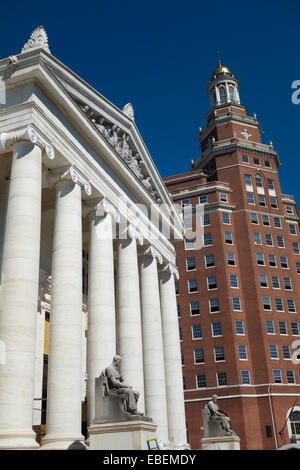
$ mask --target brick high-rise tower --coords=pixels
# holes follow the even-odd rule
[[[300,376],[294,347],[300,344],[300,255],[299,218],[296,204],[292,196],[282,194],[278,174],[279,158],[271,143],[267,145],[261,143],[261,129],[256,116],[250,117],[245,106],[240,103],[239,82],[227,68],[219,64],[207,87],[211,103],[205,128],[200,130],[201,156],[193,163],[191,172],[166,178],[165,182],[173,200],[183,207],[193,206],[192,228],[197,231],[195,216],[200,210],[199,204],[204,204],[204,213],[201,217],[204,232],[202,249],[196,248],[192,239],[177,243],[177,259],[180,276],[177,287],[178,314],[182,343],[182,358],[189,443],[196,449],[201,447],[202,409],[213,393],[218,395],[220,408],[231,417],[232,427],[240,437],[242,449],[273,449],[300,437]]]

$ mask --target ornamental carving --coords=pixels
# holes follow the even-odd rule
[[[141,182],[146,189],[158,204],[161,204],[162,202],[143,161],[142,158],[135,147],[130,135],[125,132],[114,123],[106,121],[106,119],[92,110],[89,106],[80,102],[76,102],[90,121],[95,127],[110,144],[118,154],[124,162]],[[133,119],[133,110],[132,106],[129,102],[123,109],[123,112]],[[130,110],[132,107],[132,113]]]
[[[29,49],[44,48],[47,52],[51,53],[48,45],[48,39],[47,34],[43,26],[39,26],[32,32],[30,38],[26,44],[24,46],[21,52],[25,52]]]
[[[50,143],[46,141],[39,135],[37,131],[33,125],[29,125],[25,128],[19,129],[15,131],[7,132],[9,133],[4,132],[0,134],[0,145],[3,150],[10,150],[18,143],[24,142],[28,141],[39,146],[42,149],[49,159],[53,160],[55,157],[55,152],[53,147]]]

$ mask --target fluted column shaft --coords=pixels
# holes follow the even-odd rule
[[[137,249],[137,242],[135,238],[124,240],[119,240],[117,244],[118,249],[116,277],[117,277],[117,283],[118,341],[118,353],[122,357],[121,368],[122,373],[127,383],[140,393],[138,404],[139,411],[145,412],[144,397],[143,349],[142,344],[141,315],[140,303],[139,280]]]
[[[7,203],[8,197],[9,181],[0,180],[0,218],[1,222],[0,229],[0,283],[1,285],[2,265],[3,251],[4,245],[5,227],[6,221],[6,217]]]
[[[30,142],[21,142],[14,145],[7,210],[2,269],[0,304],[0,341],[5,344],[6,354],[6,360],[5,364],[0,363],[0,448],[31,448],[38,447],[32,428],[34,376],[35,364],[36,321],[39,279],[41,208],[42,153],[39,147]]]
[[[168,429],[165,376],[162,331],[160,301],[157,265],[156,259],[148,255],[143,255],[139,257],[142,324],[143,350],[145,393],[145,403],[146,415],[153,418],[154,423],[158,425],[157,432],[157,436],[164,441],[168,441]]]
[[[81,403],[82,381],[82,362],[81,358],[82,350],[82,223],[81,186],[75,182],[64,179],[56,185],[56,200],[52,268],[52,285],[48,374],[47,407],[46,435],[43,441],[43,448],[66,449],[74,440],[83,440],[81,433]]]
[[[95,211],[90,214],[90,237],[89,260],[89,280],[88,303],[88,423],[91,424],[95,417],[95,379],[112,361],[113,356],[116,354],[116,332],[115,309],[114,266],[113,238],[112,227],[112,217],[109,213],[99,217]]]
[[[160,273],[160,294],[162,323],[166,385],[168,418],[169,439],[172,440],[186,443],[186,427],[183,386],[179,330],[177,308],[176,295],[175,291],[174,278],[170,271],[164,271]]]

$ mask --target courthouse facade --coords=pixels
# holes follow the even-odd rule
[[[33,33],[19,54],[0,61],[1,88],[0,121],[0,264],[1,268],[0,319],[0,449],[29,449],[38,447],[33,427],[38,428],[41,423],[42,404],[46,403],[46,429],[41,448],[66,449],[75,441],[82,441],[82,402],[87,401],[87,426],[93,421],[95,409],[94,381],[117,353],[122,356],[122,374],[128,383],[140,392],[139,408],[158,425],[156,438],[186,442],[186,428],[182,382],[180,349],[174,280],[177,275],[174,241],[182,238],[183,225],[135,124],[132,105],[128,104],[121,111],[50,54],[46,31],[40,26]]]
[[[250,116],[240,101],[238,81],[228,69],[220,64],[214,72],[207,89],[211,102],[211,109],[207,115],[207,124],[200,132],[201,156],[192,163],[192,171],[164,179],[174,201],[184,213],[187,240],[176,243],[177,260],[180,276],[176,288],[182,350],[182,362],[189,444],[196,449],[201,446],[202,408],[213,394],[218,394],[220,407],[231,419],[233,429],[241,439],[241,449],[273,449],[300,437],[300,376],[299,372],[300,324],[300,256],[299,213],[293,196],[282,194],[278,175],[279,159],[271,141],[268,145],[261,143],[261,128],[256,116]]]

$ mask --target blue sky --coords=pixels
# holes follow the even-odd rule
[[[147,146],[162,176],[166,176],[190,170],[190,160],[199,157],[198,126],[205,126],[205,116],[209,109],[209,101],[206,86],[217,63],[217,50],[221,51],[222,60],[241,82],[240,92],[242,104],[246,105],[251,116],[255,111],[264,131],[263,142],[268,144],[271,139],[281,159],[280,177],[283,193],[294,195],[300,205],[300,152],[299,148],[300,122],[300,105],[294,105],[291,100],[292,91],[291,85],[294,80],[300,80],[299,39],[300,2],[296,0],[255,0],[248,3],[234,0],[207,2],[192,0],[159,0],[146,1],[129,0],[72,2],[64,1],[38,2],[34,0],[29,2],[13,1],[13,8],[2,7],[2,19],[0,31],[0,49],[2,58],[19,52],[34,28],[42,23],[47,30],[51,52],[69,67],[120,108],[131,101],[135,109],[136,122]]]

